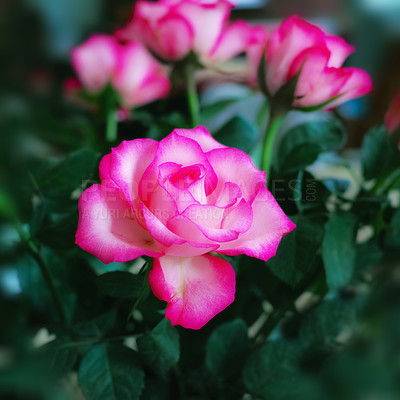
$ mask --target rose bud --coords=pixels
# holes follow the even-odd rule
[[[119,60],[116,66],[112,82],[113,86],[120,96],[125,107],[133,107],[143,105],[158,99],[166,97],[170,90],[170,82],[161,64],[153,58],[149,52],[139,43],[131,42],[131,43],[121,46]]]
[[[104,89],[111,81],[118,61],[119,49],[119,45],[112,36],[96,34],[92,36],[81,45],[72,50],[71,55],[72,65],[81,83],[91,92],[98,92]]]
[[[114,37],[103,35],[93,35],[84,43],[72,51],[72,64],[80,80],[85,88],[91,92],[98,92],[104,89],[107,85],[111,85],[120,96],[123,107],[133,107],[143,105],[160,98],[166,97],[170,89],[170,82],[160,63],[152,57],[150,53],[139,42],[132,42],[122,46]]]
[[[168,61],[177,61],[182,59],[192,51],[196,54],[202,63],[212,63],[225,61],[245,51],[249,41],[251,32],[249,27],[245,21],[239,21],[228,23],[229,16],[233,5],[225,0],[217,0],[213,2],[206,3],[199,0],[165,0],[156,2],[138,1],[135,6],[132,20],[126,27],[116,32],[117,37],[123,40],[139,40],[144,43],[156,54],[161,58]]]
[[[218,253],[232,256],[243,254],[266,261],[275,255],[282,237],[295,228],[266,187],[265,172],[259,171],[245,153],[237,149],[227,147],[215,141],[205,128],[200,127],[189,130],[177,129],[159,142],[149,139],[138,139],[123,142],[102,158],[99,168],[101,183],[89,187],[81,196],[79,202],[79,220],[75,242],[84,250],[96,256],[104,263],[129,261],[144,255],[155,258],[149,277],[151,288],[158,298],[167,302],[166,316],[173,325],[180,325],[186,328],[198,329],[233,302],[235,295],[235,273],[229,262],[213,254]]]
[[[343,67],[343,63],[355,49],[339,37],[326,34],[320,28],[305,21],[297,16],[292,16],[284,21],[273,31],[267,41],[265,35],[259,35],[259,55],[265,50],[265,67],[263,79],[265,83],[265,90],[270,97],[281,98],[282,90],[286,85],[291,85],[290,98],[284,98],[286,108],[294,107],[305,110],[324,109],[330,109],[349,100],[365,95],[372,90],[372,83],[368,74],[359,68]],[[254,82],[254,72],[257,68],[253,66],[249,71],[249,80]],[[260,60],[249,57],[250,62],[259,64]]]

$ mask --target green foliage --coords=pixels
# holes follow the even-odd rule
[[[281,279],[290,286],[295,287],[300,283],[318,267],[318,253],[321,249],[324,232],[321,216],[306,216],[300,215],[293,218],[293,222],[297,225],[293,233],[283,238],[277,252],[277,255],[267,263],[274,275]]]
[[[72,326],[72,330],[81,338],[91,338],[89,339],[101,338],[112,330],[116,323],[117,318],[116,309],[111,309],[111,310],[94,318],[90,320],[78,323]]]
[[[242,320],[238,319],[231,322],[226,323],[216,328],[210,336],[206,345],[206,355],[205,362],[207,370],[212,377],[222,377],[226,379],[233,378],[237,379],[240,375],[242,365],[248,354],[250,347],[250,341],[248,337],[247,327]]]
[[[390,160],[390,155],[392,151],[388,132],[384,126],[379,126],[371,129],[366,135],[363,142],[361,152],[364,177],[368,180],[379,177],[383,171],[387,168]],[[385,153],[385,157],[381,156]]]
[[[358,221],[356,216],[351,214],[337,215],[332,216],[325,226],[326,233],[323,242],[323,257],[328,285],[333,290],[346,286],[350,281],[352,277],[354,269],[356,254],[355,234]]]
[[[294,188],[294,199],[298,209],[301,212],[322,212],[326,209],[325,205],[331,193],[326,184],[316,179],[313,175],[306,171],[300,170],[298,175],[296,184]]]
[[[293,399],[300,395],[304,388],[301,388],[301,377],[299,369],[301,358],[301,346],[296,343],[287,342],[280,340],[278,341],[269,341],[250,355],[247,361],[243,372],[245,385],[252,395],[256,396],[256,398],[276,400],[281,399]]]
[[[333,151],[337,150],[344,146],[346,139],[346,135],[342,125],[337,120],[331,120],[327,121],[316,121],[304,123],[291,128],[282,139],[279,146],[279,157],[277,160],[279,165],[279,169],[282,173],[289,172],[303,168],[313,163],[322,152]]]
[[[111,297],[124,299],[125,298],[137,298],[141,293],[142,288],[145,277],[142,275],[136,275],[128,272],[122,271],[112,271],[98,276],[96,281],[99,288],[103,293]]]
[[[306,316],[300,330],[300,337],[303,342],[303,344],[316,347],[333,346],[341,333],[342,333],[346,330],[350,330],[353,328],[354,316],[355,318],[353,305],[339,300],[329,300],[324,302],[318,307],[310,311]]]
[[[84,181],[92,178],[99,159],[99,155],[89,150],[81,149],[70,154],[64,160],[52,159],[42,163],[34,170],[33,174],[43,195],[47,197],[60,198],[69,198],[74,189],[81,188]]]
[[[400,210],[396,210],[391,218],[389,226],[387,231],[385,235],[385,244],[390,248],[391,248],[395,249],[400,247]]]
[[[133,351],[120,345],[110,345],[103,344],[93,346],[84,357],[80,365],[78,375],[79,383],[85,396],[89,400],[138,400],[143,389],[144,385],[144,374],[137,362],[137,354]]]
[[[269,95],[266,78],[266,47],[262,52],[259,64],[257,70],[257,80],[258,86],[260,90],[264,95],[268,97]]]
[[[180,355],[180,350],[179,335],[175,327],[172,326],[169,320],[164,319],[151,331],[138,338],[137,343],[139,351],[144,361],[148,365],[159,375],[165,375],[172,367],[178,363]]]
[[[259,135],[256,129],[253,125],[243,118],[239,116],[235,116],[234,118],[229,121],[222,127],[218,130],[214,136],[215,139],[221,143],[229,147],[235,147],[243,151],[248,152],[253,148],[258,139]]]

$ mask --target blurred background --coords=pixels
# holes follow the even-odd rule
[[[132,15],[133,3],[128,0],[0,0],[0,187],[11,188],[18,196],[18,208],[22,213],[22,220],[32,212],[31,198],[25,193],[26,173],[32,161],[67,154],[74,149],[96,147],[96,135],[103,135],[103,125],[97,124],[90,110],[71,100],[65,85],[66,80],[74,75],[70,62],[70,51],[94,33],[110,33],[125,25]],[[296,13],[332,33],[345,37],[357,49],[349,61],[349,65],[363,68],[371,74],[374,85],[373,93],[363,98],[347,103],[335,111],[348,128],[349,138],[346,148],[350,151],[359,148],[364,134],[374,125],[381,124],[391,99],[400,88],[400,0],[236,0],[233,18],[243,18],[251,22],[273,26],[277,21]],[[346,376],[350,376],[348,386],[354,385],[353,397],[333,397],[334,399],[389,400],[397,398],[400,365],[398,340],[400,332],[400,276],[397,263],[396,275],[388,268],[380,277],[375,294],[367,299],[371,304],[365,323],[367,328],[349,352],[337,361],[329,378],[334,389]],[[19,296],[24,287],[35,281],[36,277],[26,275],[24,281],[14,267],[16,235],[6,224],[0,224],[0,370],[9,358],[9,341],[20,347],[25,334],[35,337],[37,345],[50,340],[46,332],[36,330],[42,323],[42,317],[30,312],[36,297],[28,298],[29,307]],[[72,217],[55,210],[53,223],[61,225],[71,244],[76,224],[76,214]],[[231,85],[222,85],[216,89],[205,89],[202,101],[208,103],[219,97],[228,97],[240,89]],[[131,139],[143,135],[144,129],[141,123],[134,121],[121,124],[119,137]],[[373,361],[362,350],[371,337],[378,338],[368,350],[386,355]],[[41,233],[44,242],[58,248],[63,248],[51,231]],[[239,106],[241,115],[254,115],[253,103],[245,102]],[[165,123],[165,132],[180,121],[179,116]],[[357,390],[370,380],[373,389],[361,393]],[[389,372],[385,357],[392,355],[393,368]],[[182,100],[178,95],[174,107],[178,110]],[[376,327],[382,323],[386,327],[378,332]],[[319,360],[309,360],[314,369]],[[353,297],[350,289],[344,296]],[[33,200],[40,203],[39,193]],[[0,212],[3,199],[0,191]],[[0,399],[14,398],[0,395]],[[364,260],[365,266],[372,260]],[[359,375],[351,373],[362,370]],[[239,112],[237,108],[228,112]]]

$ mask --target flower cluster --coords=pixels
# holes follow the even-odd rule
[[[169,90],[166,73],[160,63],[150,53],[155,54],[161,61],[174,63],[184,61],[192,54],[198,64],[205,66],[226,61],[242,53],[246,53],[248,60],[248,81],[255,85],[260,61],[265,56],[264,87],[260,87],[271,99],[286,85],[295,80],[295,88],[286,108],[294,107],[304,109],[330,109],[344,102],[367,94],[373,88],[367,72],[357,68],[343,67],[345,61],[355,49],[341,38],[324,33],[321,29],[295,16],[286,19],[270,34],[262,27],[252,27],[242,20],[229,22],[232,4],[225,0],[206,2],[199,0],[162,0],[154,2],[140,0],[135,6],[133,16],[127,27],[117,30],[114,36],[94,35],[71,53],[74,68],[84,86],[90,91],[97,92],[110,83],[121,96],[124,107],[131,107],[141,105],[166,96]]]
[[[285,215],[265,185],[265,173],[256,169],[248,156],[238,149],[226,147],[214,140],[207,130],[201,127],[190,130],[177,129],[159,142],[149,139],[139,139],[123,142],[103,158],[100,165],[101,185],[93,185],[82,194],[79,203],[80,218],[75,242],[85,250],[95,255],[105,263],[129,261],[143,255],[155,257],[150,276],[150,284],[156,296],[169,303],[165,314],[174,325],[179,324],[187,328],[198,329],[233,301],[235,292],[235,274],[231,265],[221,258],[208,254],[214,252],[231,256],[243,254],[265,260],[274,256],[282,236],[293,230],[295,226]]]
[[[204,2],[200,0],[162,0],[158,2],[137,1],[132,20],[126,27],[117,32],[117,36],[125,40],[139,39],[161,58],[170,61],[176,61],[182,59],[192,52],[205,64],[224,61],[244,52],[249,44],[251,31],[246,22],[241,20],[232,23],[228,22],[233,5],[226,0],[217,0],[213,2]]]

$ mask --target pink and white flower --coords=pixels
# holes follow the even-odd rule
[[[295,15],[285,20],[273,31],[267,40],[266,35],[259,35],[258,48],[258,54],[262,54],[263,50],[266,49],[266,65],[265,78],[268,92],[272,97],[286,84],[297,75],[299,75],[293,102],[293,107],[306,108],[319,106],[326,109],[335,107],[342,103],[369,93],[372,89],[372,83],[368,74],[359,68],[343,67],[343,64],[350,54],[354,52],[354,48],[340,37],[329,35],[316,26],[309,23]],[[254,71],[258,68],[254,65],[249,72],[249,81],[254,83],[255,79]],[[258,65],[260,58],[250,57],[249,62]]]
[[[160,98],[166,97],[170,89],[170,82],[163,68],[139,42],[132,42],[122,46],[114,37],[105,35],[93,35],[84,43],[71,52],[72,64],[80,80],[85,88],[92,92],[99,92],[109,85],[113,86],[120,96],[125,107],[133,107],[143,105]]]
[[[177,61],[188,55],[191,50],[195,53],[203,63],[212,63],[225,61],[245,51],[250,37],[250,30],[245,21],[228,22],[233,5],[225,0],[217,0],[213,2],[206,2],[199,0],[164,0],[153,2],[139,0],[135,6],[133,18],[126,27],[115,33],[121,40],[139,40],[144,43],[161,58],[170,61]]]
[[[398,130],[400,130],[400,93],[398,93],[393,100],[385,116],[385,125],[389,133],[392,133]]]
[[[227,261],[209,253],[213,252],[228,255],[246,254],[266,261],[275,255],[282,236],[293,230],[295,226],[286,216],[266,187],[265,173],[258,170],[247,155],[238,149],[226,147],[214,140],[205,128],[200,127],[189,130],[177,129],[159,142],[149,139],[139,139],[123,142],[100,160],[100,184],[93,185],[84,192],[79,201],[79,221],[75,242],[83,249],[96,256],[105,263],[129,261],[143,255],[155,258],[149,278],[151,287],[156,296],[168,303],[166,314],[173,324],[197,330],[234,301],[235,289],[235,275],[232,267]]]

